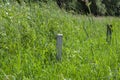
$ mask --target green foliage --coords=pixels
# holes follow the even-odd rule
[[[71,12],[75,14],[76,13],[82,14],[86,14],[101,15],[120,16],[120,0],[3,0],[1,1],[0,2],[1,3],[5,3],[3,4],[10,3],[14,3],[16,2],[20,4],[21,6],[25,3],[31,6],[31,4],[38,3],[39,3],[40,6],[43,2],[45,3],[49,3],[53,1],[57,3],[60,8],[64,8],[66,11]],[[89,7],[88,5],[89,3]]]
[[[90,1],[91,3],[90,8],[92,13],[96,15],[105,15],[106,11],[106,7],[105,6],[101,1],[102,0],[92,0]]]
[[[63,1],[61,0],[57,0],[62,2],[60,3],[65,5],[65,7],[64,8],[68,10],[66,11],[71,10],[72,10],[78,13],[84,14],[85,12],[86,14],[89,13],[91,14],[91,13],[95,15],[106,15],[119,16],[120,14],[120,0],[67,0]],[[89,5],[90,6],[87,5],[88,3]]]
[[[68,13],[66,13],[63,9],[62,11],[57,8],[54,2],[48,4],[44,4],[44,3],[39,6],[39,4],[35,3],[30,6],[27,6],[27,4],[25,4],[21,6],[17,3],[13,4],[0,4],[0,80],[95,80],[99,79],[100,80],[104,79],[107,80],[109,79],[114,80],[112,79],[119,80],[120,78],[120,49],[119,51],[120,45],[120,36],[119,28],[120,20],[119,18],[107,17],[97,17],[99,18],[83,16],[75,15],[75,16]],[[63,34],[63,50],[62,61],[57,63],[56,58],[56,36],[59,32]],[[114,26],[113,27],[113,32],[111,45],[109,45],[106,41],[106,24],[107,24],[109,23]]]
[[[103,2],[105,5],[107,9],[107,14],[110,15],[120,15],[120,0],[104,0]]]

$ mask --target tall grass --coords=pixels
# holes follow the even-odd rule
[[[97,17],[99,18],[94,17],[90,17],[78,15],[71,15],[70,13],[66,13],[64,10],[60,10],[56,7],[55,3],[41,4],[40,6],[37,4],[32,4],[31,7],[30,7],[25,4],[21,6],[16,3],[14,4],[0,4],[0,80],[6,80],[4,79],[11,80],[99,80],[103,79],[107,80],[111,79],[112,80],[119,80],[120,78],[120,52],[119,48],[120,44],[119,41],[120,39],[119,34],[120,36],[119,28],[120,20],[119,18],[107,17]],[[63,49],[62,62],[57,62],[56,59],[56,35],[59,33],[63,34]],[[106,39],[106,24],[108,24],[109,23],[113,25],[113,32],[111,45],[107,44]]]

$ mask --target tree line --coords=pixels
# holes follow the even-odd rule
[[[110,16],[120,16],[120,0],[1,0],[5,3],[7,1],[13,1],[11,2],[15,1],[19,3],[20,5],[22,1],[27,2],[25,3],[36,2],[40,2],[40,3],[42,2],[55,1],[59,7],[59,8],[64,9],[67,11],[71,11],[78,14],[92,14],[98,16],[107,16],[105,15]]]
[[[116,16],[120,16],[120,0],[56,0],[58,5],[59,5],[60,8],[63,8],[67,10],[68,11],[72,10],[80,14],[88,14],[101,15]]]

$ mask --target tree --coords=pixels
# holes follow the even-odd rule
[[[110,15],[115,15],[119,16],[120,14],[120,0],[103,0],[103,2],[105,5],[107,9],[107,13],[105,14]]]

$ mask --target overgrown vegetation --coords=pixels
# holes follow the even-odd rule
[[[36,2],[40,4],[43,2],[47,3],[51,1],[53,1],[57,3],[59,7],[65,9],[67,11],[69,11],[73,13],[82,14],[91,14],[91,13],[96,16],[107,16],[105,15],[110,16],[120,16],[120,0],[3,0],[0,2],[7,3],[5,2],[10,2],[12,3],[17,2],[21,5],[24,3],[30,4],[30,5],[34,2]]]
[[[107,79],[114,80],[119,80],[120,78],[120,38],[120,34],[119,29],[120,19],[116,17],[117,18],[109,17],[92,17],[76,15],[72,15],[68,13],[67,13],[63,10],[59,10],[59,8],[55,6],[57,6],[54,2],[49,2],[51,3],[45,4],[34,3],[30,6],[23,4],[21,7],[20,5],[16,3],[12,4],[8,3],[4,4],[0,3],[0,80],[56,80],[95,80],[102,79],[109,80]],[[62,61],[57,63],[56,58],[56,35],[59,33],[63,34],[63,50]],[[113,27],[113,32],[111,44],[106,43],[106,24],[111,24]]]
[[[97,15],[105,15],[110,16],[108,15],[113,16],[119,16],[120,14],[120,0],[56,0],[58,4],[59,5],[63,7],[64,8],[69,11],[70,10],[72,10],[80,14],[85,14],[86,12],[86,14],[90,13],[89,8],[90,8],[92,14]]]

